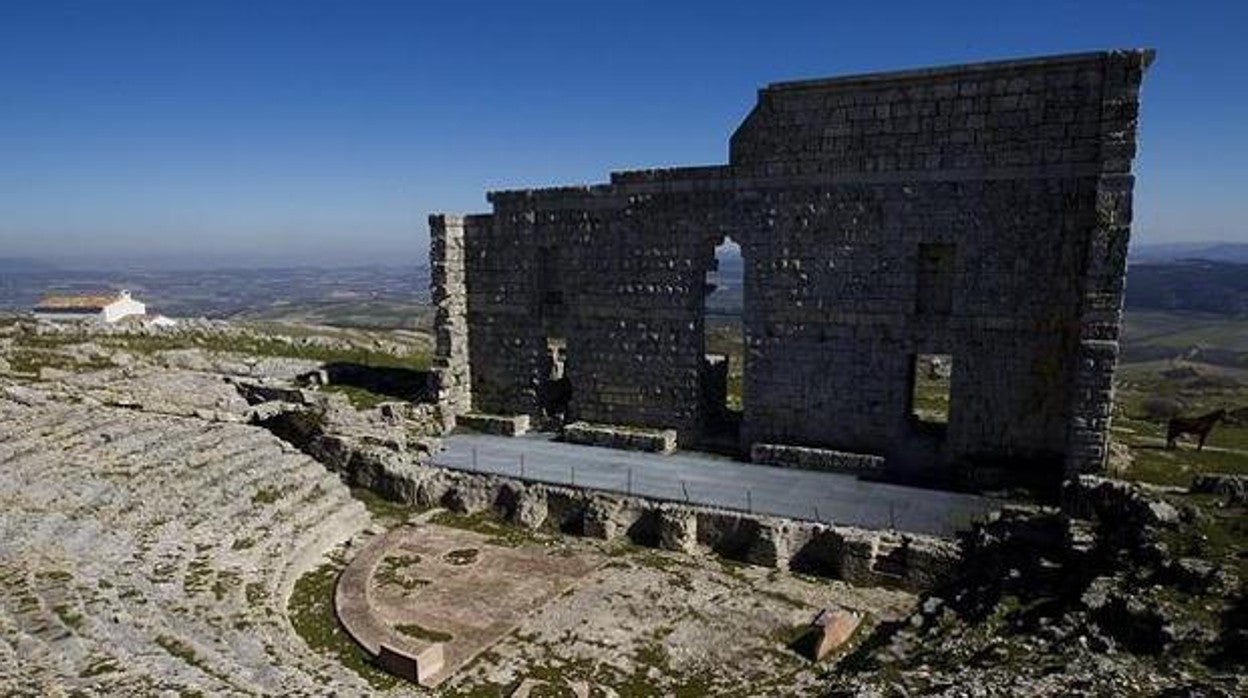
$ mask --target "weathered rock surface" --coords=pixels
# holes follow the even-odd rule
[[[78,691],[112,695],[154,695],[166,692],[225,694],[364,694],[366,686],[356,675],[312,651],[295,634],[286,615],[286,602],[296,578],[318,561],[325,550],[356,535],[369,521],[366,511],[325,468],[259,428],[108,407],[45,403],[11,386],[4,393],[26,398],[0,400],[0,575],[0,692],[9,695],[56,695]]]
[[[1065,696],[1070,695],[1243,695],[1248,689],[1248,631],[1245,589],[1232,568],[1234,561],[1214,562],[1212,557],[1195,558],[1181,551],[1206,545],[1198,517],[1150,487],[1084,476],[1067,484],[1064,509],[1030,506],[1007,507],[976,528],[963,540],[965,555],[958,580],[927,599],[905,624],[879,634],[838,669],[833,681],[833,696],[906,695],[964,696],[969,695]]]

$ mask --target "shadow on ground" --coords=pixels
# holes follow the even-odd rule
[[[379,367],[347,362],[332,362],[323,367],[331,385],[362,389],[374,394],[412,402],[421,401],[427,396],[428,390],[429,371],[395,367]]]

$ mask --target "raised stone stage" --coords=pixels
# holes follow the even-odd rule
[[[820,695],[828,667],[805,659],[788,644],[823,608],[854,615],[870,625],[897,621],[913,608],[917,597],[897,589],[859,587],[760,567],[728,564],[711,556],[677,554],[633,545],[526,530],[493,522],[487,517],[430,512],[371,541],[340,576],[337,591],[338,614],[352,635],[374,655],[383,644],[392,644],[393,656],[443,660],[426,674],[401,661],[387,665],[396,673],[438,686],[443,695],[718,695]]]
[[[538,545],[502,545],[483,533],[441,526],[417,524],[398,527],[370,544],[345,570],[337,585],[336,604],[339,618],[351,636],[393,672],[426,686],[436,686],[512,630],[528,615],[556,596],[573,588],[607,558],[587,547],[572,555],[566,548]]]
[[[981,496],[863,481],[850,475],[748,464],[706,454],[683,452],[667,455],[633,452],[557,442],[545,433],[513,438],[479,434],[458,434],[444,439],[444,450],[432,456],[434,464],[451,469],[492,474],[552,484],[567,485],[678,502],[873,529],[891,529],[948,537],[967,526],[971,520],[999,508],[1002,502]]]

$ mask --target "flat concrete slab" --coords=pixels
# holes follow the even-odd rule
[[[443,440],[444,449],[432,457],[433,464],[452,469],[501,475],[552,484],[569,485],[680,502],[875,529],[893,529],[947,537],[969,527],[971,520],[999,508],[1002,501],[980,496],[859,480],[851,475],[800,470],[749,464],[701,453],[649,454],[557,442],[547,433],[514,438],[477,434],[455,434]]]

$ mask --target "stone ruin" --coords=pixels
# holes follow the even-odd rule
[[[492,214],[429,217],[436,323],[435,391],[455,412],[542,417],[550,384],[552,345],[556,342],[568,393],[566,417],[591,423],[674,430],[681,446],[697,446],[718,432],[722,366],[706,360],[704,302],[716,247],[728,238],[740,245],[744,267],[742,408],[734,435],[738,454],[760,444],[817,448],[883,458],[893,473],[915,479],[967,476],[983,480],[1043,482],[1104,467],[1131,218],[1139,88],[1154,51],[1128,49],[770,84],[731,138],[728,165],[614,172],[608,184],[491,192]],[[934,430],[915,419],[912,405],[918,360],[926,355],[950,356],[948,423]]]

